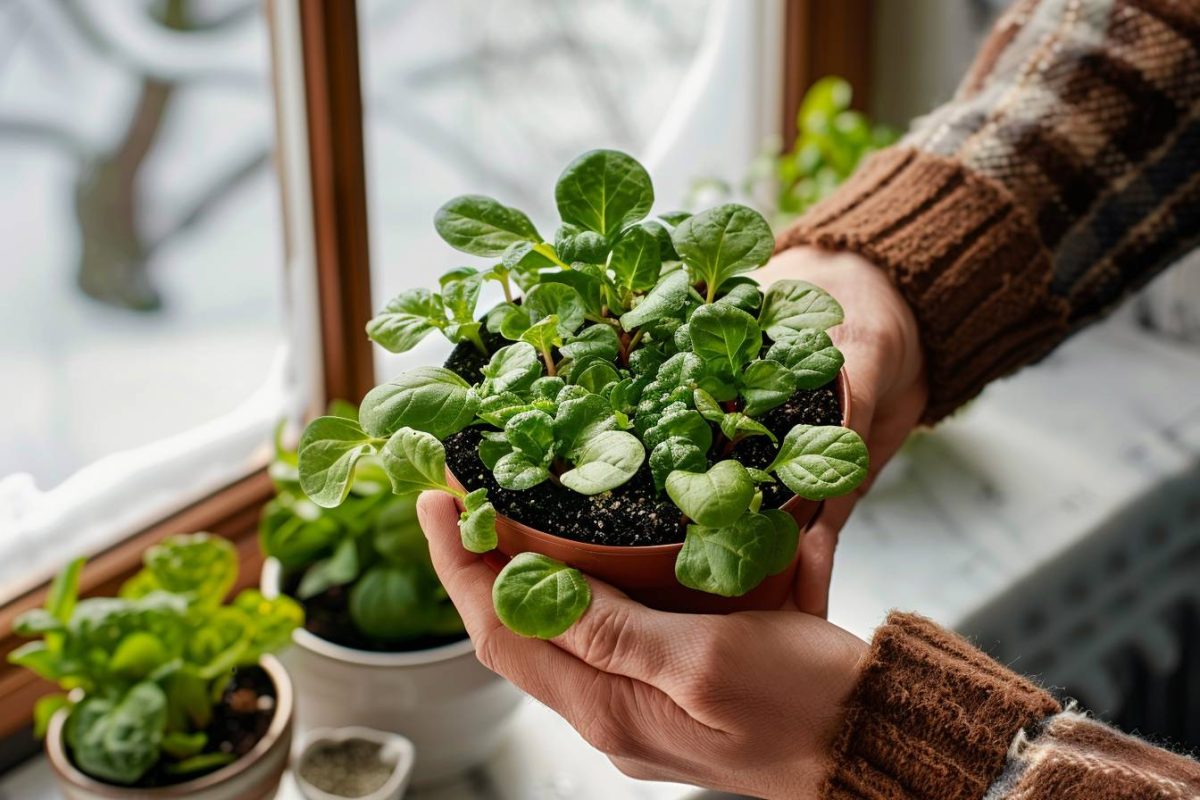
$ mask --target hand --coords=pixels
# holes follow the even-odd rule
[[[463,619],[480,661],[559,713],[624,773],[640,779],[678,781],[767,798],[814,797],[825,775],[827,747],[837,730],[841,706],[853,687],[865,643],[821,619],[792,611],[750,612],[721,616],[673,614],[647,609],[606,584],[589,578],[594,600],[573,628],[551,641],[524,638],[504,628],[493,612],[491,592],[495,574],[479,557],[462,549],[457,524],[459,514],[451,497],[427,491],[419,500],[418,512],[438,574]]]
[[[852,395],[851,426],[864,438],[870,453],[871,477],[851,495],[827,501],[820,519],[802,539],[800,563],[796,578],[795,601],[799,610],[823,617],[827,614],[829,588],[838,536],[859,497],[866,491],[918,421],[924,409],[927,395],[923,358],[916,323],[909,306],[881,270],[855,254],[830,252],[799,246],[779,253],[756,276],[764,285],[779,279],[803,279],[819,286],[834,296],[845,309],[845,322],[829,331],[844,357]]]

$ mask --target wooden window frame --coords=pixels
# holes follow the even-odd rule
[[[816,80],[828,75],[838,75],[848,80],[854,90],[852,107],[863,112],[869,107],[871,88],[874,0],[785,0],[783,61],[782,134],[785,147],[789,147],[797,135],[796,118],[805,92]]]
[[[357,401],[373,386],[372,352],[363,331],[371,309],[362,110],[358,40],[357,3],[353,0],[269,0],[268,19],[280,2],[297,4],[303,66],[312,231],[320,331],[321,393],[315,404],[322,406],[334,397]],[[262,563],[257,537],[260,509],[274,494],[266,469],[260,469],[91,557],[79,580],[82,596],[111,595],[140,567],[144,550],[173,533],[207,530],[233,541],[239,553],[239,588],[256,585]],[[30,589],[0,608],[0,771],[32,753],[38,747],[29,734],[35,701],[55,687],[27,671],[7,664],[5,656],[25,641],[12,633],[13,622],[23,611],[43,605],[48,583]],[[285,216],[285,228],[302,223]]]

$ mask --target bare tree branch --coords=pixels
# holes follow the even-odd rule
[[[53,8],[63,21],[95,52],[135,74],[152,78],[164,83],[218,83],[230,85],[260,87],[266,77],[256,69],[229,63],[227,37],[220,30],[216,33],[189,29],[175,30],[163,25],[147,25],[145,39],[119,38],[109,26],[100,24],[84,8],[79,0],[20,0],[30,12],[46,13],[46,9]]]
[[[81,162],[92,154],[92,148],[74,132],[65,127],[47,120],[0,117],[0,137],[9,137],[17,139],[24,139],[40,144],[48,144],[65,151]]]

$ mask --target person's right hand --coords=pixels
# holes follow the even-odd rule
[[[493,609],[492,591],[496,574],[481,557],[462,548],[455,502],[445,493],[424,492],[417,507],[435,569],[464,622],[480,661],[560,714],[624,773],[639,779],[679,781],[758,797],[787,799],[816,797],[830,767],[830,747],[842,722],[843,707],[857,680],[867,644],[825,620],[791,610],[744,612],[726,615],[677,614],[649,609],[590,576],[592,604],[570,630],[548,641],[525,638],[502,626]]]
[[[794,596],[800,611],[826,617],[834,553],[840,532],[854,506],[917,423],[925,408],[927,392],[922,351],[915,319],[907,303],[882,270],[855,254],[828,252],[809,247],[795,247],[779,253],[756,275],[764,285],[780,279],[801,279],[822,287],[838,300],[845,310],[845,322],[829,330],[831,337],[844,355],[852,396],[851,425],[865,439],[870,455],[870,478],[852,494],[826,501],[820,520],[803,536]]]

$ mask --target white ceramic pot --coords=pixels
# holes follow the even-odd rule
[[[293,645],[280,655],[297,687],[297,724],[299,731],[359,725],[402,734],[412,741],[417,752],[413,780],[414,785],[434,783],[456,775],[484,761],[501,743],[513,713],[525,697],[520,691],[479,664],[469,639],[427,650],[391,653],[363,651],[333,644],[301,628],[293,633]],[[283,574],[277,561],[269,558],[262,572],[261,589],[268,598],[279,594]]]
[[[286,671],[277,658],[265,655],[259,663],[272,679],[276,690],[275,715],[266,734],[248,754],[214,772],[183,783],[152,789],[136,789],[104,783],[88,776],[76,768],[67,755],[63,739],[67,710],[59,711],[51,720],[46,739],[47,757],[62,796],[67,800],[172,800],[179,798],[194,800],[271,800],[275,796],[290,754],[293,730],[294,690]]]
[[[378,789],[366,795],[358,795],[359,800],[401,800],[410,781],[415,759],[415,748],[410,740],[401,735],[358,726],[334,729],[328,728],[313,729],[305,734],[299,744],[294,769],[294,778],[301,794],[307,800],[343,800],[345,795],[330,794],[308,782],[304,777],[302,768],[310,752],[315,748],[357,740],[377,744],[380,748],[379,759],[391,769],[391,775]]]

